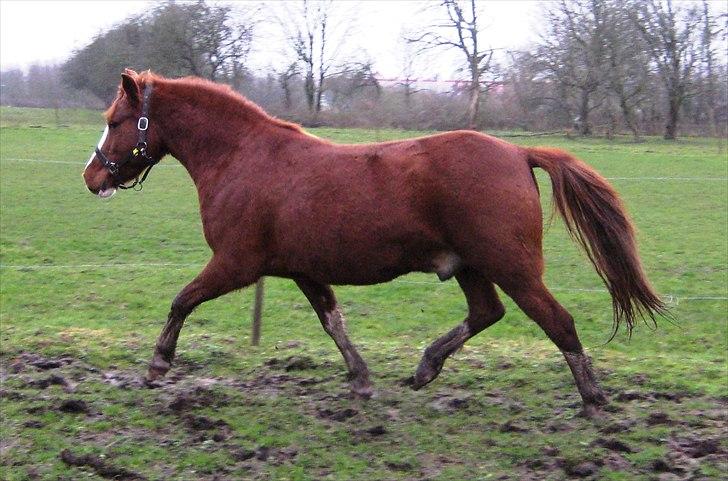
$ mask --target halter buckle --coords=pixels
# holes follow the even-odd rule
[[[143,116],[138,119],[138,124],[137,126],[139,131],[146,131],[148,128],[149,121],[147,117]]]

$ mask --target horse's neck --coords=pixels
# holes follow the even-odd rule
[[[163,140],[167,149],[187,170],[198,188],[213,175],[218,176],[231,161],[245,161],[248,155],[245,149],[260,144],[269,129],[264,125],[265,119],[248,112],[243,111],[238,114],[217,110],[204,105],[185,104],[182,109],[169,104],[166,112],[162,112],[161,119]]]

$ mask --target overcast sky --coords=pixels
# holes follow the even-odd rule
[[[0,0],[0,69],[24,68],[33,63],[61,63],[74,51],[88,44],[94,36],[132,15],[151,10],[156,3],[152,1],[82,1]],[[426,1],[340,0],[336,5],[344,14],[354,20],[355,26],[347,46],[351,53],[362,59],[367,58],[373,60],[377,71],[382,77],[396,77],[400,74],[402,61],[402,44],[400,40],[403,29],[416,29],[429,21],[431,13],[422,11]],[[481,18],[487,28],[489,47],[521,48],[536,38],[535,26],[543,6],[536,1],[481,0],[480,4],[487,15]],[[269,67],[280,68],[284,49],[272,26],[263,24],[259,30],[250,59],[251,67],[262,71]],[[441,53],[428,58],[428,64],[419,67],[425,76],[455,79],[456,59],[449,55]],[[284,9],[286,2],[280,1],[264,2],[227,2],[244,8],[263,3],[266,13]]]

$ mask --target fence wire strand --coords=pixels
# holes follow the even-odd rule
[[[0,264],[0,270],[37,271],[60,269],[82,270],[95,269],[129,269],[166,267],[171,268],[202,268],[205,264],[197,263],[168,263],[160,262],[158,263],[119,263],[97,264],[68,264],[60,265],[50,264],[28,265],[20,265]],[[662,298],[670,304],[678,305],[680,301],[728,301],[728,296],[723,296],[711,294],[704,294],[692,296],[680,294],[663,294]],[[605,288],[576,288],[556,286],[549,288],[549,290],[560,292],[586,293],[609,294]],[[408,285],[439,286],[446,286],[444,282],[404,279],[393,279],[393,283]]]

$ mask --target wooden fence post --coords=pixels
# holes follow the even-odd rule
[[[252,329],[251,344],[254,346],[258,346],[260,341],[261,319],[263,305],[264,289],[264,279],[262,276],[256,283],[254,306],[253,307]]]

